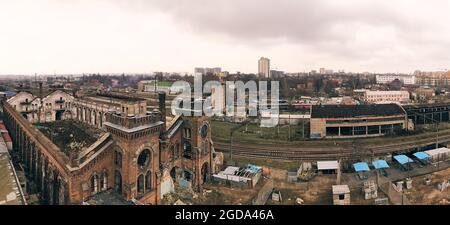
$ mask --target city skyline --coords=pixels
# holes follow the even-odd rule
[[[32,74],[133,73],[143,73],[159,71],[192,73],[196,66],[218,66],[229,72],[258,73],[257,60],[262,56],[270,57],[274,67],[287,72],[301,72],[329,68],[354,72],[401,73],[411,73],[417,70],[434,71],[447,69],[450,55],[446,50],[450,45],[450,26],[447,22],[450,3],[445,1],[434,1],[432,5],[424,1],[391,1],[387,3],[369,0],[337,2],[333,1],[213,1],[180,1],[175,4],[157,0],[132,2],[100,0],[92,1],[59,1],[51,0],[0,2],[0,74]]]

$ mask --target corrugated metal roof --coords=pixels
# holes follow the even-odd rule
[[[413,154],[415,157],[422,160],[430,157],[427,153],[423,152],[417,152]]]
[[[446,153],[450,153],[450,149],[448,148],[442,147],[444,148],[432,149],[434,150],[425,151],[425,153],[431,156],[433,156]]]
[[[333,170],[338,169],[339,165],[338,161],[318,161],[317,164],[318,170]]]
[[[370,171],[370,169],[367,163],[363,162],[361,162],[353,164],[354,167],[356,172],[366,171]]]
[[[398,162],[403,165],[404,164],[412,162],[414,162],[414,161],[405,155],[397,155],[393,157],[395,158],[394,159]]]
[[[377,169],[389,168],[389,166],[385,160],[378,160],[376,161],[375,161],[372,163],[376,170]]]
[[[332,186],[333,195],[334,194],[339,194],[350,193],[350,189],[349,189],[348,185],[336,185]]]

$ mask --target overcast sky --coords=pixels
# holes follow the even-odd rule
[[[450,68],[450,1],[444,0],[423,1],[415,0],[243,0],[16,0],[12,1],[0,0],[0,74],[34,74],[110,72],[126,73],[160,71],[193,72],[193,67],[220,67],[231,72],[239,71],[257,73],[257,60],[262,56],[270,58],[272,67],[289,72],[300,72],[323,67],[338,70],[361,72],[400,72],[411,73],[415,70],[442,70]]]

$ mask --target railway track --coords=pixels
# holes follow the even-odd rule
[[[436,143],[436,133],[431,133],[418,136],[412,136],[399,139],[386,139],[384,143],[380,145],[369,141],[366,143],[362,140],[342,141],[338,144],[333,146],[325,145],[306,146],[284,145],[274,144],[276,145],[257,144],[233,143],[233,155],[248,157],[281,160],[308,160],[347,159],[358,158],[362,156],[374,156],[383,155],[395,152],[407,152],[414,148],[428,146]],[[216,141],[214,144],[216,150],[225,153],[229,153],[230,144],[222,141]],[[444,131],[439,133],[438,142],[441,144],[450,142],[450,131]],[[355,150],[355,143],[359,144],[356,148],[361,148]]]

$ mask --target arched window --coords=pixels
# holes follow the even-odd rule
[[[102,127],[103,125],[103,117],[101,112],[99,112],[99,126]]]
[[[115,165],[119,167],[121,167],[122,163],[122,156],[121,152],[120,152],[116,150],[115,152],[115,156],[114,161],[115,159]]]
[[[116,170],[115,173],[115,190],[117,193],[121,193],[122,191],[122,179],[121,174],[120,172]]]
[[[175,149],[174,145],[171,145],[170,147],[170,151],[171,159],[173,160],[177,158],[176,155]]]
[[[209,153],[209,149],[208,146],[209,146],[207,141],[203,141],[202,145],[203,143],[203,152],[204,154],[208,154]]]
[[[187,128],[184,128],[184,138],[189,139],[191,139],[191,129]]]
[[[185,141],[183,145],[184,154],[183,152],[183,154],[185,158],[189,158],[189,160],[192,156],[192,146],[190,142],[189,141]]]
[[[175,152],[176,158],[179,158],[180,154],[180,143],[177,143],[176,146],[176,154]]]
[[[202,138],[206,138],[208,135],[208,127],[207,125],[203,125],[200,132]]]
[[[148,192],[152,189],[151,176],[151,171],[148,171],[145,177],[145,191]]]
[[[93,193],[97,193],[98,191],[98,177],[95,173],[91,178],[91,192]]]
[[[146,149],[140,153],[137,160],[138,166],[142,167],[140,168],[147,166],[151,160],[151,154],[149,150],[147,149]]]
[[[102,191],[104,191],[108,189],[107,176],[107,172],[105,171],[103,171],[100,178],[100,187]]]
[[[144,175],[139,175],[137,183],[137,187],[138,193],[142,194],[144,191]]]

